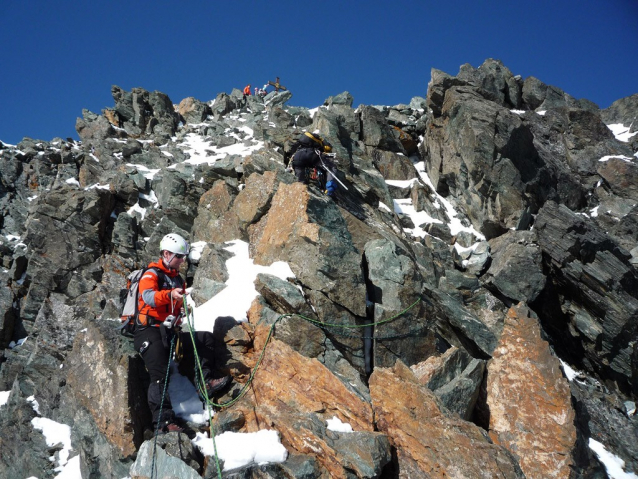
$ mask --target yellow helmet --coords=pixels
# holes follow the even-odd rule
[[[323,148],[325,153],[330,153],[332,150],[332,146],[327,144],[325,144]]]

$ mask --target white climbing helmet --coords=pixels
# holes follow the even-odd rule
[[[179,235],[174,233],[171,233],[164,236],[160,243],[160,251],[168,251],[175,254],[180,254],[187,255],[189,252],[189,246],[187,242],[184,238]]]

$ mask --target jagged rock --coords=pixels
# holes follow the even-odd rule
[[[14,306],[15,300],[15,295],[10,287],[10,282],[7,274],[4,273],[0,275],[0,347],[3,349],[7,348],[10,343],[13,339],[17,320],[16,313]]]
[[[589,437],[605,445],[608,450],[613,450],[615,455],[624,461],[626,471],[638,471],[638,445],[634,439],[638,434],[638,425],[635,415],[628,414],[621,403],[622,398],[615,395],[601,383],[595,379],[579,373],[569,383],[576,415],[575,424],[577,428],[579,448],[575,455],[575,460],[583,470],[594,469],[598,461],[591,458],[593,454],[588,445]]]
[[[372,153],[375,168],[376,167],[386,180],[408,180],[419,177],[411,161],[406,156],[391,152],[375,149]]]
[[[345,91],[335,96],[332,96],[325,100],[324,103],[325,106],[345,106],[351,108],[354,100],[352,96],[349,92]]]
[[[361,123],[359,114],[349,106],[341,104],[336,104],[326,108],[319,108],[315,113],[310,131],[317,129],[321,132],[322,136],[329,141],[336,156],[335,160],[340,161],[345,161],[361,150],[358,143],[361,133]]]
[[[366,244],[364,253],[368,274],[367,281],[369,285],[366,298],[373,304],[373,319],[377,324],[372,332],[376,338],[373,357],[375,365],[385,367],[392,365],[398,359],[409,365],[420,362],[435,350],[435,341],[429,324],[426,309],[427,304],[420,298],[422,279],[420,270],[409,256],[390,241],[384,239],[371,241]]]
[[[316,314],[306,302],[299,289],[289,283],[271,275],[259,274],[255,282],[256,289],[272,309],[279,314],[267,316],[262,312],[258,315],[262,318],[260,322],[264,325],[271,325],[276,323],[276,335],[278,339],[290,346],[299,353],[309,358],[317,358],[325,353],[326,335],[319,327],[295,315],[300,315],[316,321]],[[257,313],[259,306],[255,304],[253,314]],[[282,318],[281,315],[291,315]]]
[[[545,269],[548,273],[552,288],[546,290],[546,296],[541,298],[543,315],[552,319],[552,323],[546,325],[559,340],[561,352],[569,357],[576,351],[581,352],[592,369],[603,370],[623,386],[636,390],[635,373],[631,366],[636,354],[633,344],[635,337],[626,331],[635,331],[636,311],[638,307],[636,270],[629,264],[630,254],[597,228],[594,224],[563,206],[549,201],[540,211],[535,226],[544,258]],[[565,298],[561,301],[554,296],[559,289]]]
[[[573,453],[576,443],[575,414],[571,404],[569,386],[561,371],[559,361],[551,354],[548,343],[542,340],[538,318],[522,302],[508,312],[500,341],[488,365],[487,380],[487,402],[490,413],[490,435],[495,442],[511,450],[519,459],[521,468],[527,477],[554,477],[569,478],[573,461]]]
[[[622,98],[613,102],[611,106],[601,111],[601,116],[606,124],[616,124],[621,123],[629,128],[629,132],[634,132],[638,131],[638,123],[636,119],[638,116],[638,92],[628,97]]]
[[[498,402],[483,380],[485,360],[502,361],[500,344],[511,340],[511,324],[504,321],[510,303],[524,299],[538,316],[543,335],[562,358],[593,377],[571,383],[578,435],[571,453],[573,477],[601,477],[606,473],[586,442],[591,436],[625,461],[627,471],[636,471],[635,420],[625,404],[635,404],[638,355],[635,318],[638,215],[632,159],[638,147],[638,136],[620,142],[604,123],[622,122],[628,130],[635,114],[635,95],[619,101],[606,111],[535,79],[516,76],[496,59],[475,68],[464,64],[456,78],[433,69],[427,96],[391,106],[353,108],[349,92],[330,97],[317,109],[287,106],[290,91],[245,98],[237,88],[207,104],[188,97],[176,108],[164,93],[112,88],[115,106],[97,115],[87,111],[76,123],[83,141],[23,139],[17,146],[0,144],[0,311],[0,341],[14,348],[0,351],[0,391],[11,390],[8,402],[0,407],[0,477],[54,476],[50,456],[60,455],[29,422],[36,414],[27,398],[34,395],[43,416],[71,426],[73,452],[85,477],[124,477],[140,445],[147,420],[143,364],[118,334],[118,295],[128,273],[157,259],[159,242],[168,231],[207,245],[183,272],[197,304],[204,303],[227,285],[225,241],[248,240],[251,259],[263,265],[286,260],[297,277],[290,282],[259,275],[247,324],[219,316],[214,333],[219,373],[231,373],[234,385],[219,400],[232,401],[250,376],[271,326],[275,340],[266,349],[266,367],[253,375],[249,394],[217,420],[224,431],[277,428],[290,455],[284,464],[250,465],[224,473],[229,477],[323,477],[450,476],[521,477],[519,451],[506,451],[464,417],[486,429],[490,427],[489,403],[513,409],[513,400]],[[332,200],[283,169],[291,146],[303,128],[320,131],[333,145],[341,186]],[[432,394],[401,363],[436,369],[427,380]],[[354,434],[328,431],[325,421],[335,415],[354,426]],[[394,206],[398,199],[435,220],[419,225],[409,207],[397,215]],[[515,344],[522,357],[546,346],[535,338]],[[454,220],[482,233],[452,232],[447,204],[456,210]],[[203,475],[214,476],[211,460],[204,472],[196,454],[183,458]],[[179,436],[170,437],[166,448],[178,456]]]
[[[87,409],[94,419],[100,431],[107,437],[110,442],[119,448],[124,456],[133,455],[142,442],[145,428],[151,425],[150,412],[146,403],[146,388],[148,381],[143,362],[132,347],[132,342],[120,336],[117,323],[106,321],[99,324],[89,324],[77,337],[73,347],[73,352],[69,355],[67,383],[80,405]]]
[[[598,111],[574,101],[563,101],[562,107],[555,106],[544,116],[529,114],[519,116],[502,106],[499,99],[484,92],[500,88],[498,78],[491,75],[481,77],[478,72],[461,74],[464,79],[453,80],[444,76],[430,85],[429,105],[436,103],[436,114],[430,119],[422,149],[422,155],[430,159],[426,164],[428,173],[438,192],[445,196],[451,192],[456,197],[464,197],[467,203],[479,202],[470,209],[472,222],[488,239],[503,234],[507,229],[516,226],[523,211],[531,207],[532,215],[548,199],[559,198],[572,208],[582,208],[587,200],[582,182],[574,181],[574,175],[596,176],[597,160],[606,155],[628,153],[625,146],[616,141],[602,122]],[[481,81],[494,81],[496,86],[475,86],[477,74]],[[550,141],[538,141],[546,137]]]
[[[452,344],[465,346],[473,356],[483,357],[490,356],[498,341],[498,336],[493,325],[488,325],[482,318],[475,314],[460,301],[443,290],[435,290],[431,291],[436,301],[437,325],[440,334]],[[445,322],[440,321],[440,317],[445,318]]]
[[[607,161],[600,162],[597,171],[604,180],[614,194],[621,198],[626,198],[630,200],[627,204],[624,210],[616,211],[614,216],[618,218],[623,218],[636,203],[638,196],[638,172],[635,165],[626,159],[629,157],[621,156],[609,158]],[[605,206],[604,210],[611,210],[610,206]]]
[[[500,60],[488,59],[477,69],[468,64],[462,65],[457,78],[465,82],[476,85],[482,90],[487,92],[487,99],[494,101],[505,107],[514,108],[519,108],[521,101],[521,86],[508,68],[504,66]]]
[[[278,107],[272,109],[269,118],[274,122],[277,127],[284,128],[288,128],[294,126],[295,122],[294,117],[290,114],[282,109]]]
[[[237,108],[236,98],[232,98],[227,94],[223,92],[218,94],[213,103],[211,107],[212,112],[219,117],[220,116],[225,115]]]
[[[108,190],[95,188],[88,191],[65,189],[52,191],[38,199],[38,203],[28,223],[25,240],[33,249],[30,255],[26,274],[30,284],[22,312],[23,318],[34,319],[49,291],[57,287],[64,291],[72,275],[78,268],[92,264],[102,253],[102,247],[100,236],[104,234],[105,224],[112,207],[112,196]]]
[[[281,91],[279,92],[270,92],[264,99],[264,103],[266,107],[270,109],[283,106],[287,101],[291,99],[293,95],[290,91]]]
[[[481,276],[489,265],[489,261],[491,260],[491,247],[489,242],[481,241],[469,247],[455,247],[452,253],[456,266],[460,269],[476,275]],[[451,239],[451,236],[448,230],[447,235],[441,236],[435,235],[442,239]]]
[[[468,202],[481,201],[481,207],[471,209],[470,219],[477,229],[489,238],[500,235],[517,221],[524,206],[520,193],[523,186],[517,166],[522,159],[521,143],[528,143],[527,149],[534,150],[531,145],[533,138],[521,124],[520,118],[492,102],[486,100],[473,89],[467,86],[457,86],[449,89],[445,94],[445,101],[441,107],[441,118],[432,120],[433,127],[426,130],[428,148],[427,155],[431,160],[427,167],[428,174],[437,190],[445,195],[449,192],[457,196],[464,196]],[[463,134],[463,139],[451,137],[467,129],[473,132],[469,137]],[[479,217],[475,215],[479,211],[483,214]],[[465,145],[465,141],[470,141],[471,145]]]
[[[88,143],[93,141],[98,142],[114,136],[115,132],[112,125],[105,117],[97,115],[83,108],[83,119],[78,118],[76,122],[75,128],[81,140]]]
[[[444,72],[433,68],[431,71],[431,78],[428,84],[428,92],[426,100],[427,107],[432,110],[434,117],[439,117],[442,113],[442,107],[446,91],[452,87],[465,84],[462,80],[451,76]]]
[[[360,260],[352,244],[345,224],[336,207],[328,199],[317,197],[302,184],[296,183],[290,185],[281,185],[273,198],[269,212],[258,224],[251,236],[255,261],[260,264],[270,264],[275,261],[287,261],[295,274],[303,284],[312,289],[319,291],[357,316],[365,316],[365,287],[359,266]]]
[[[231,208],[237,194],[236,188],[231,187],[226,181],[218,180],[211,189],[202,195],[199,201],[199,207],[194,221],[193,230],[194,241],[199,241],[203,240],[218,243],[222,243],[237,238],[240,234],[238,220]]]
[[[296,454],[294,455],[289,455],[284,463],[280,463],[260,465],[250,465],[246,467],[225,472],[223,477],[227,479],[278,479],[283,477],[287,477],[305,479],[321,479],[323,471],[314,457],[307,455]],[[204,477],[215,477],[218,471],[214,470],[213,475],[207,473]],[[208,471],[213,471],[213,465],[211,461],[208,467]]]
[[[531,303],[536,299],[545,286],[546,278],[543,273],[541,249],[538,245],[535,232],[523,231],[511,231],[490,241],[492,262],[489,269],[483,279],[486,285],[496,290],[502,295],[516,302],[522,302]]]
[[[345,454],[340,448],[339,434],[328,431],[326,421],[335,416],[366,437],[374,437],[371,406],[364,401],[347,385],[339,380],[323,365],[315,359],[305,358],[277,339],[276,335],[269,343],[257,374],[260,379],[253,382],[249,393],[237,405],[237,409],[243,413],[246,419],[245,431],[249,432],[260,429],[260,424],[275,424],[288,451],[313,455],[331,477],[347,477],[344,467],[351,468],[354,461],[358,468],[372,467],[381,470],[385,454],[376,454],[377,464],[371,464],[368,452],[360,451],[361,457],[357,458],[356,448]],[[255,331],[255,351],[261,351],[269,329],[259,325]]]
[[[449,410],[458,413],[461,418],[469,420],[473,413],[474,407],[479,396],[479,387],[482,383],[485,369],[485,361],[472,358],[466,351],[453,347],[440,356],[434,356],[421,363],[411,366],[413,372],[420,383],[427,386]]]
[[[531,110],[537,110],[544,102],[548,87],[540,80],[532,76],[531,76],[524,79],[522,90],[522,99],[525,105]]]
[[[195,468],[188,466],[184,460],[192,456],[192,446],[189,440],[181,434],[177,433],[170,433],[162,438],[156,446],[154,440],[145,441],[140,447],[136,461],[130,468],[129,473],[131,479],[169,478],[178,477],[181,479],[197,479],[201,477]],[[166,449],[175,449],[168,453]],[[172,436],[167,439],[166,436]]]
[[[193,97],[189,97],[182,100],[177,107],[177,112],[189,123],[198,123],[206,119],[208,115],[212,113],[209,105],[198,100]]]
[[[175,134],[179,120],[172,103],[168,96],[160,92],[149,92],[141,88],[133,88],[129,93],[117,86],[112,86],[112,96],[116,103],[115,110],[118,114],[122,123],[120,127],[126,130],[129,135],[138,136],[142,134],[155,135],[162,138],[169,138]]]
[[[362,130],[362,138],[365,145],[383,150],[406,154],[405,150],[400,141],[398,132],[388,125],[383,115],[377,108],[369,106],[363,106],[360,110]]]
[[[504,448],[492,443],[483,430],[473,424],[454,417],[446,416],[433,393],[419,383],[415,376],[406,366],[399,362],[392,368],[376,368],[370,379],[370,392],[379,430],[387,434],[392,445],[397,449],[398,471],[410,477],[469,477],[492,478],[525,478],[513,455]]]

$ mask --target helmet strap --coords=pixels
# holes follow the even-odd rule
[[[168,260],[165,258],[163,254],[162,255],[162,260],[165,266],[170,270],[177,270],[169,265],[175,257],[176,255],[176,253],[168,252],[172,254]]]

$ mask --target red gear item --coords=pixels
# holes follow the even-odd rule
[[[168,315],[179,315],[183,306],[183,300],[177,300],[171,299],[171,290],[177,288],[162,289],[159,279],[161,275],[158,276],[154,270],[150,269],[142,276],[139,282],[139,309],[140,323],[144,323],[145,316],[151,316],[156,322],[154,325],[162,324]],[[168,269],[160,258],[159,261],[149,264],[149,268],[157,268],[162,271],[167,278],[173,279],[179,276],[179,272],[176,270]],[[145,291],[154,290],[154,307],[144,302],[143,297]],[[182,293],[185,294],[185,286],[183,281],[179,283],[172,281],[177,284],[181,284]]]

